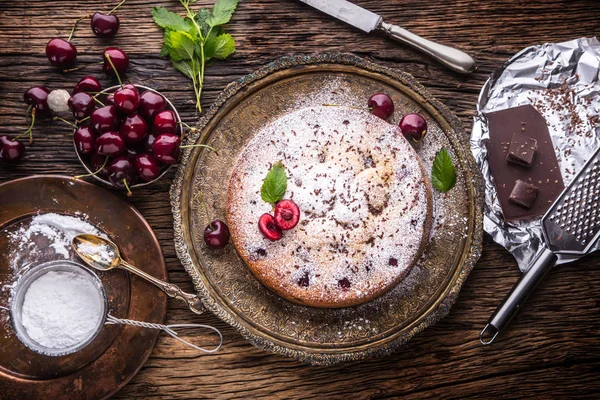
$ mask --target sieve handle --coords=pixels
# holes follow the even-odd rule
[[[555,264],[557,260],[557,256],[550,250],[545,245],[531,266],[522,276],[505,299],[497,308],[480,334],[480,342],[484,345],[488,345],[494,342],[500,332],[504,330],[538,284]]]

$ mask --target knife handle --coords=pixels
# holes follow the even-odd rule
[[[437,43],[423,38],[411,32],[396,25],[386,23],[382,21],[380,25],[379,29],[386,33],[389,37],[409,45],[418,50],[432,57],[442,64],[454,71],[464,74],[473,73],[476,69],[476,64],[474,59],[464,52],[455,48]]]
[[[546,275],[555,264],[557,260],[557,256],[550,250],[544,246],[531,266],[522,276],[505,299],[497,308],[480,334],[480,342],[485,345],[492,344],[498,335],[509,323],[538,284]],[[485,339],[491,335],[494,335],[489,339]]]

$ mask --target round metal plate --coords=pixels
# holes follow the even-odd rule
[[[171,190],[176,246],[179,257],[209,309],[236,329],[255,346],[314,364],[329,364],[388,354],[416,334],[445,316],[456,299],[462,284],[480,256],[482,236],[482,178],[469,151],[467,138],[458,119],[408,74],[382,67],[351,55],[320,55],[301,57],[285,57],[229,85],[199,124],[200,130],[191,134],[187,141],[207,144],[217,149],[218,154],[202,148],[186,149]],[[209,218],[224,218],[227,186],[235,161],[248,142],[265,124],[300,107],[317,106],[327,103],[365,107],[369,95],[382,91],[391,94],[396,107],[394,124],[400,116],[409,112],[418,112],[427,118],[429,127],[427,137],[415,147],[429,170],[436,152],[443,145],[454,159],[458,177],[456,186],[448,193],[435,193],[435,211],[434,233],[424,255],[404,281],[382,296],[363,305],[340,309],[318,309],[291,303],[269,291],[254,277],[231,245],[219,252],[207,249],[201,236]],[[205,213],[201,198],[206,199],[210,216]]]

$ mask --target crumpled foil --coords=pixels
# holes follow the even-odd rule
[[[532,104],[546,119],[566,188],[582,167],[586,161],[600,145],[600,42],[594,37],[528,47],[510,59],[488,79],[479,96],[471,137],[471,150],[482,171],[486,185],[484,220],[484,230],[492,236],[493,240],[507,249],[516,259],[521,271],[526,271],[540,249],[543,241],[540,217],[514,222],[505,222],[487,160],[487,150],[483,141],[489,138],[489,129],[485,113],[528,104]],[[580,257],[559,255],[558,264],[574,261]],[[592,251],[600,249],[599,243]]]

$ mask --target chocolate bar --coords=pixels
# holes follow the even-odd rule
[[[509,162],[528,167],[532,166],[537,149],[537,140],[518,133],[513,133],[506,160]]]

